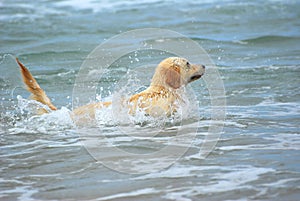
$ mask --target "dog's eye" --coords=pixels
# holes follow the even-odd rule
[[[187,61],[186,65],[189,69],[190,67],[190,63],[188,62]]]

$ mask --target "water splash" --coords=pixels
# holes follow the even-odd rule
[[[11,111],[2,111],[1,114],[2,125],[4,130],[8,130],[11,134],[26,133],[42,133],[46,134],[50,133],[54,133],[58,131],[75,128],[75,126],[70,116],[70,110],[64,107],[56,111],[51,111],[47,106],[40,103],[34,100],[30,100],[22,98],[19,94],[17,97],[17,104],[11,107],[15,109]],[[37,115],[37,111],[41,108],[43,108],[51,112],[41,115]]]

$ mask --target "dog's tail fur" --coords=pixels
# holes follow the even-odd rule
[[[41,89],[39,85],[28,69],[16,58],[16,62],[17,62],[20,68],[20,69],[24,84],[25,84],[28,91],[31,92],[31,99],[35,100],[43,104],[48,106],[51,110],[57,110],[57,108],[53,105],[43,89]],[[44,109],[41,113],[46,113],[48,112]]]

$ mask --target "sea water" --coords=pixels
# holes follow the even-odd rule
[[[0,70],[1,108],[0,135],[0,200],[298,200],[300,195],[300,128],[300,82],[300,2],[291,0],[245,1],[230,0],[226,1],[207,0],[203,1],[150,0],[136,1],[79,1],[75,0],[39,1],[1,0],[0,5]],[[208,130],[214,122],[212,115],[212,101],[205,76],[209,76],[211,66],[207,66],[207,74],[202,78],[190,84],[187,90],[186,103],[177,117],[166,117],[156,120],[141,114],[129,118],[127,113],[115,110],[118,106],[97,111],[96,124],[78,128],[69,116],[74,105],[73,94],[76,77],[84,61],[92,50],[115,35],[142,28],[157,28],[175,31],[196,42],[204,48],[216,66],[224,86],[226,94],[226,118],[219,124],[225,127],[212,139],[213,133]],[[102,74],[94,99],[100,101],[111,100],[123,88],[128,95],[145,89],[149,84],[157,63],[170,54],[166,53],[141,51],[136,54],[126,55]],[[27,66],[59,110],[39,117],[34,114],[34,108],[40,104],[29,99],[29,95],[22,86],[18,68],[14,60],[16,56]],[[214,145],[207,156],[203,157],[203,144]],[[116,49],[122,49],[124,43],[112,43]],[[98,79],[96,70],[92,72],[89,79]]]

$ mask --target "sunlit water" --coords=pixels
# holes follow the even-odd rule
[[[77,0],[24,2],[25,1],[0,1],[1,72],[0,79],[1,96],[0,147],[0,200],[298,200],[300,195],[300,135],[299,131],[300,107],[299,63],[300,59],[300,5],[298,1],[253,1],[249,3],[233,1],[202,1],[198,3],[191,1],[106,1],[99,3],[93,1],[81,2]],[[209,54],[218,67],[226,90],[227,114],[222,135],[208,157],[201,157],[203,144],[209,135],[209,128],[212,123],[209,91],[203,79],[191,83],[187,91],[186,104],[182,107],[178,116],[156,119],[140,114],[132,118],[125,112],[117,113],[113,107],[97,112],[97,123],[81,128],[75,126],[69,114],[72,108],[72,95],[75,78],[84,59],[101,42],[119,33],[134,29],[147,27],[166,28],[179,32],[199,43]],[[128,56],[107,71],[99,82],[97,100],[112,99],[121,88],[130,94],[144,89],[148,86],[156,64],[168,54],[143,52],[138,55]],[[17,66],[13,59],[16,55],[31,71],[59,110],[42,116],[34,115],[35,109],[40,104],[28,99],[29,94],[23,89]]]

